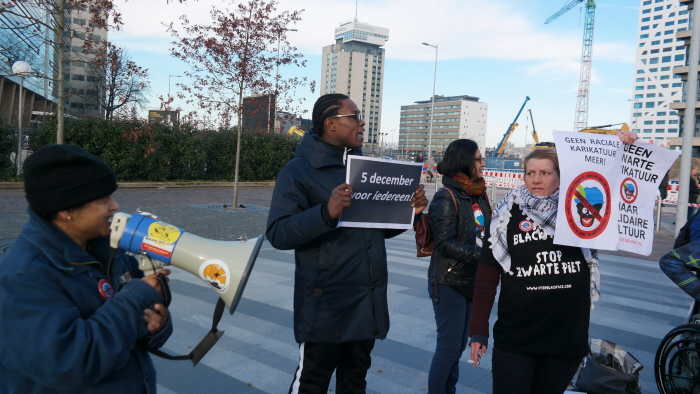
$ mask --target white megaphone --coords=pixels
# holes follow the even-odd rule
[[[140,269],[145,272],[153,272],[161,269],[168,264],[185,270],[201,279],[213,290],[217,292],[232,314],[239,302],[265,236],[261,235],[255,240],[248,241],[246,237],[241,237],[238,242],[215,241],[192,235],[179,228],[157,220],[156,216],[146,212],[137,211],[133,216],[125,213],[115,213],[112,218],[110,242],[113,249],[119,248],[139,258]]]

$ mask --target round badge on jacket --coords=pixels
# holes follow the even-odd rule
[[[105,299],[109,299],[113,297],[114,295],[114,289],[110,282],[109,281],[105,279],[101,279],[98,283],[98,290],[101,296]]]
[[[524,220],[519,223],[519,227],[521,231],[528,232],[534,229],[532,228],[534,227],[532,222],[528,220]]]

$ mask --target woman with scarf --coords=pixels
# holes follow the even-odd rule
[[[524,160],[524,185],[509,192],[494,210],[488,236],[479,266],[474,295],[473,315],[470,326],[471,360],[475,367],[488,348],[489,316],[494,302],[499,279],[502,283],[498,305],[498,319],[493,327],[494,345],[492,360],[493,394],[560,394],[564,392],[588,351],[588,332],[591,307],[600,298],[597,250],[553,244],[559,199],[560,170],[556,152],[549,149],[539,149],[530,153]],[[633,143],[637,135],[631,133],[618,133],[618,137],[625,143]]]
[[[475,279],[485,230],[489,225],[490,207],[486,194],[482,171],[486,165],[475,142],[468,139],[460,139],[452,142],[446,149],[443,161],[438,164],[438,172],[443,175],[443,188],[436,193],[429,207],[429,220],[435,244],[428,271],[429,291],[435,315],[437,330],[437,342],[429,373],[429,394],[455,393],[459,372],[459,360],[467,345]]]

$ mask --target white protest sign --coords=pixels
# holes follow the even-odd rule
[[[338,225],[340,227],[380,228],[389,229],[411,229],[413,225],[414,213],[415,209],[411,207],[413,195],[419,186],[422,167],[422,163],[405,162],[358,156],[348,156],[346,176],[346,182],[354,188],[350,207],[342,212]]]
[[[654,208],[658,187],[666,172],[678,157],[681,151],[671,150],[643,142],[638,141],[631,145],[624,145],[621,160],[621,175],[618,182],[619,206],[619,216],[617,225],[619,234],[619,250],[645,255],[651,254],[654,234]]]
[[[619,174],[619,149],[623,144],[616,136],[556,131],[553,134],[559,158],[560,174],[560,194],[554,243],[557,244],[609,250],[617,250],[618,239],[616,227],[613,218],[617,218],[618,208],[614,200],[610,180],[616,180]]]
[[[666,172],[680,153],[639,141],[631,145],[622,144],[617,136],[555,131],[553,135],[556,143],[561,173],[560,198],[554,244],[609,250],[623,250],[644,255],[650,255],[653,242],[653,211],[658,185]]]

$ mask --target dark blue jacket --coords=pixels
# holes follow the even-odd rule
[[[278,174],[268,217],[267,238],[276,249],[295,249],[294,329],[297,342],[318,342],[335,343],[371,339],[384,339],[389,329],[389,317],[387,303],[387,263],[385,239],[400,234],[403,230],[389,230],[336,227],[337,222],[324,215],[324,205],[328,203],[332,190],[346,181],[346,168],[343,161],[343,149],[321,142],[316,135],[306,134],[302,139],[293,159]],[[362,154],[358,148],[348,154]]]
[[[134,259],[119,252],[108,268],[110,249],[107,237],[93,240],[87,245],[92,254],[86,252],[64,233],[52,224],[42,219],[30,210],[30,220],[25,226],[14,244],[0,261],[0,393],[156,393],[155,371],[147,350],[161,347],[173,331],[170,318],[166,327],[154,336],[148,335],[146,324],[143,319],[143,311],[157,303],[164,303],[161,294],[139,278],[143,276]],[[98,283],[105,278],[113,285],[115,292],[112,298],[106,300],[98,291]]]

